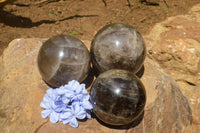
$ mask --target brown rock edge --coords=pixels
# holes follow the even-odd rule
[[[149,34],[145,38],[146,43],[148,46],[148,57],[157,62],[158,62],[161,67],[171,76],[172,76],[179,85],[182,92],[188,99],[191,106],[193,117],[193,124],[190,132],[194,133],[198,133],[200,129],[200,3],[191,8],[189,12],[184,15],[180,15],[168,18],[168,19],[160,23],[156,24]]]
[[[23,132],[38,133],[42,133],[46,132],[51,133],[78,132],[90,133],[97,132],[120,133],[124,132],[137,133],[172,133],[176,132],[181,133],[191,131],[189,128],[192,123],[192,113],[188,102],[180,90],[178,84],[161,69],[157,63],[147,58],[144,64],[144,73],[141,79],[146,89],[147,95],[147,101],[142,121],[138,125],[134,124],[127,129],[115,129],[106,127],[99,123],[96,119],[88,120],[84,122],[79,122],[79,128],[73,128],[68,125],[64,125],[61,123],[51,124],[48,119],[42,119],[40,113],[43,109],[39,106],[48,87],[42,80],[37,67],[37,57],[38,51],[45,39],[37,39],[16,39],[11,42],[0,58],[0,122],[1,132],[6,132],[10,133],[12,132],[19,133]],[[89,48],[90,41],[84,41]]]

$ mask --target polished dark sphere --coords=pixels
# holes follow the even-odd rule
[[[141,81],[132,73],[128,71],[124,70],[115,69],[111,69],[111,70],[101,73],[94,82],[91,89],[90,94],[90,100],[93,106],[93,111],[98,118],[105,123],[116,126],[119,125],[125,125],[130,123],[137,119],[143,112],[146,101],[146,94],[145,89]]]
[[[45,81],[50,85],[53,87],[58,87],[60,86],[68,83],[68,81],[75,80],[79,80],[77,81],[82,82],[86,77],[89,72],[90,66],[90,55],[88,50],[86,46],[78,39],[72,36],[64,35],[59,35],[51,38],[45,42],[44,43],[41,47],[38,56],[38,67],[42,77],[44,81]]]
[[[143,64],[146,54],[146,47],[143,39],[139,32],[131,26],[119,23],[114,23],[116,24],[111,24],[104,27],[96,34],[91,44],[91,56],[94,69],[95,67],[100,73],[107,70],[114,69],[123,69],[128,70],[134,73],[135,73],[140,69]]]

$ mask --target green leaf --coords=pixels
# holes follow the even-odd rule
[[[72,34],[75,35],[78,33],[76,31],[72,31]]]
[[[168,12],[168,8],[164,6],[163,5],[163,9],[167,12]]]
[[[54,13],[49,13],[49,16],[54,16]]]

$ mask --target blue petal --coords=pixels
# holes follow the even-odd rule
[[[82,99],[83,95],[82,94],[79,94],[75,95],[72,99],[72,100],[76,100],[80,101]]]
[[[68,104],[70,101],[70,99],[64,96],[63,98],[62,96],[62,100],[64,104]]]
[[[67,92],[63,95],[66,97],[71,98],[74,96],[74,92],[72,91],[66,91]]]
[[[76,86],[75,93],[78,94],[82,93],[82,89],[81,86]]]
[[[53,100],[50,100],[44,104],[49,104],[47,105],[51,108],[54,108],[55,105]]]
[[[51,102],[51,107],[53,110],[59,107],[59,106],[54,103],[56,102]]]
[[[70,84],[70,86],[75,84],[76,82],[76,80],[71,80],[73,81],[69,81],[68,84],[69,86]]]
[[[91,119],[91,114],[88,114],[87,112],[86,117],[89,119]]]
[[[62,112],[65,108],[67,106],[63,105],[65,106],[58,106],[54,108],[54,111],[58,113]]]
[[[90,97],[88,94],[83,95],[83,98],[81,99],[86,100],[88,101]]]
[[[58,122],[59,118],[59,114],[53,111],[52,111],[50,115],[50,120],[53,124],[54,123]]]
[[[58,95],[56,89],[53,89],[51,88],[47,90],[47,95],[53,100],[55,100]]]
[[[45,92],[50,96],[53,94],[54,94],[54,89],[50,88]]]
[[[54,101],[55,104],[58,105],[62,105],[63,104],[62,99],[63,96],[59,95],[58,95]]]
[[[47,103],[43,101],[40,103],[40,107],[47,109],[51,108],[49,107],[51,106]]]
[[[52,99],[48,96],[50,95],[45,94],[43,98],[44,103],[45,102],[47,102]]]
[[[66,124],[70,122],[70,119],[61,120],[63,121],[63,124]]]
[[[76,118],[80,119],[84,119],[86,116],[86,112],[84,108],[78,103],[80,102],[73,102],[72,105],[72,111],[76,117]]]
[[[73,91],[73,90],[71,86],[67,84],[67,85],[64,86],[64,89],[68,91],[71,90],[69,91]]]
[[[76,118],[80,119],[84,119],[86,116],[86,111],[84,110],[82,110],[76,114]]]
[[[84,109],[86,109],[90,110],[94,107],[92,105],[89,101],[85,101],[81,103],[83,104],[82,105]]]
[[[44,118],[44,119],[48,117],[50,115],[51,111],[52,110],[43,110],[41,113],[42,118]]]
[[[79,103],[78,102],[74,102],[73,104],[72,102],[72,110],[74,114],[76,114],[81,111],[81,107]]]
[[[60,96],[61,95],[65,94],[67,90],[65,89],[63,88],[65,87],[61,87],[57,89],[57,92]]]
[[[76,93],[81,93],[82,89],[81,85],[80,85],[78,81],[75,85],[74,83],[74,86],[73,86]]]
[[[78,122],[74,116],[69,123],[70,126],[74,127],[78,127]]]
[[[68,119],[72,117],[74,115],[70,112],[64,112],[66,113],[61,113],[60,116],[61,119]]]
[[[85,87],[85,84],[81,84],[82,92],[82,93],[87,94],[88,93]]]
[[[67,87],[71,88],[69,89],[75,91],[79,86],[79,82],[75,80],[73,80],[69,82]]]
[[[91,119],[91,111],[90,110],[86,110],[86,117],[89,119]]]
[[[50,109],[52,106],[52,100],[48,101],[43,103],[48,107],[46,108]]]

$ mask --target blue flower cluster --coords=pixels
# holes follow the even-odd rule
[[[78,127],[78,123],[77,119],[84,119],[86,118],[91,119],[91,113],[92,105],[89,101],[89,96],[87,91],[85,88],[85,84],[79,84],[79,82],[75,80],[71,80],[68,84],[55,89],[49,88],[44,96],[43,100],[40,105],[40,106],[46,110],[41,111],[42,118],[45,118],[50,117],[50,122],[55,123],[59,121],[62,121],[64,125],[65,124],[69,123],[72,127]]]

